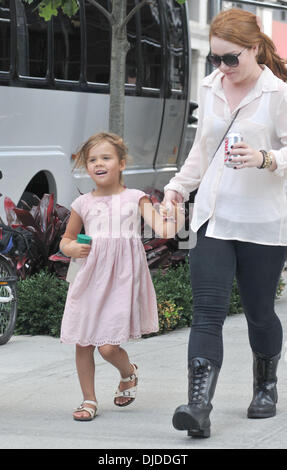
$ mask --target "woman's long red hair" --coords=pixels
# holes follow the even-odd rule
[[[220,12],[213,20],[210,27],[210,33],[209,37],[215,36],[222,39],[239,45],[246,48],[250,48],[255,45],[259,45],[259,50],[257,58],[258,64],[264,64],[270,68],[274,74],[285,82],[287,81],[287,69],[286,67],[287,61],[279,56],[276,51],[276,48],[272,40],[265,34],[261,30],[255,15],[250,12],[240,9],[232,9]]]

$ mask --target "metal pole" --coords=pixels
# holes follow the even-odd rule
[[[209,17],[212,18],[218,14],[221,11],[222,7],[222,0],[211,0],[209,4],[210,8],[210,13]]]
[[[222,10],[222,0],[211,0],[209,3],[209,8],[210,8],[208,17],[212,19],[211,20]],[[207,61],[206,68],[206,73],[209,74],[213,71],[213,66],[208,62]]]

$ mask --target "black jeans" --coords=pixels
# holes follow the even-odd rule
[[[190,251],[190,263],[191,283],[193,294],[193,315],[189,341],[188,356],[188,361],[195,357],[205,357],[221,368],[223,357],[222,327],[229,309],[230,296],[235,276],[236,276],[242,304],[247,320],[250,345],[253,351],[271,357],[279,353],[282,347],[282,328],[281,323],[274,310],[274,303],[277,287],[286,257],[287,247],[283,246],[271,246],[233,240],[224,240],[207,237],[205,235],[207,223],[198,230],[197,246]]]

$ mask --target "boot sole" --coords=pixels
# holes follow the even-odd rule
[[[198,438],[209,438],[210,436],[210,426],[209,428],[203,429],[194,429],[188,430],[188,435],[189,437]]]
[[[267,413],[253,412],[251,411],[247,413],[247,417],[251,419],[261,419],[274,417],[276,414],[276,409],[275,411]]]
[[[206,438],[210,437],[210,426],[209,426],[205,428],[200,428],[197,421],[189,414],[184,411],[178,411],[174,414],[172,423],[175,429],[180,430],[187,430],[190,437]]]

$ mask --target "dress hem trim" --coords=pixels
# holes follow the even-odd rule
[[[70,339],[63,337],[60,338],[60,342],[66,344],[77,344],[83,347],[89,346],[93,346],[97,347],[102,346],[106,344],[115,345],[119,345],[123,343],[128,342],[129,339],[139,339],[144,335],[154,333],[158,333],[159,329],[155,330],[153,329],[142,333],[138,335],[130,335],[129,337],[125,337],[117,340],[105,339],[98,341],[91,339],[92,340],[86,342],[79,339]]]

